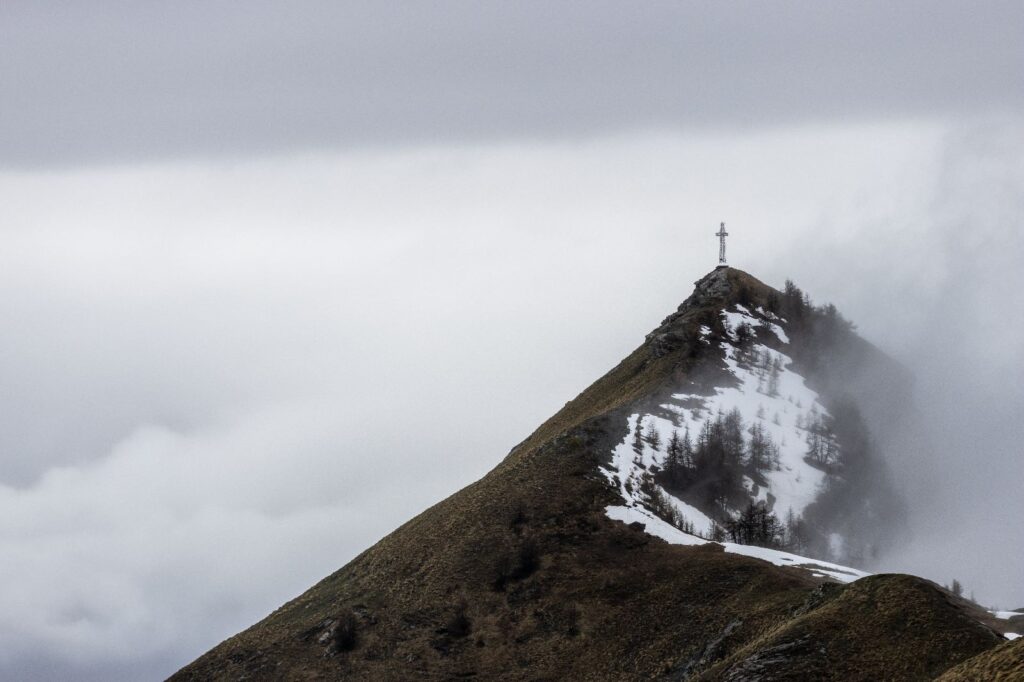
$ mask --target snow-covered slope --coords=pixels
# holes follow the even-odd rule
[[[708,326],[701,327],[701,344],[718,346],[725,371],[711,391],[692,393],[692,386],[685,387],[647,413],[635,412],[628,417],[628,434],[612,453],[610,466],[602,470],[609,482],[618,488],[624,505],[608,509],[613,518],[644,521],[649,531],[673,542],[697,543],[723,534],[718,528],[743,513],[743,504],[710,505],[660,484],[658,474],[665,471],[672,449],[668,444],[684,442],[691,453],[707,426],[731,413],[739,415],[746,453],[756,432],[768,454],[761,466],[753,466],[751,454],[745,454],[747,471],[741,478],[747,502],[760,505],[776,517],[785,534],[827,487],[829,463],[839,457],[839,445],[823,425],[829,416],[818,394],[807,385],[806,379],[793,368],[793,359],[784,351],[791,341],[784,328],[785,320],[760,308],[753,311],[739,304],[719,313],[725,332],[717,340]],[[809,560],[774,550],[756,548],[756,554],[773,557],[784,564]],[[656,498],[676,511],[671,525],[654,513]],[[844,540],[837,533],[828,538],[837,556]],[[838,575],[859,576],[860,572],[838,566]],[[731,550],[749,554],[754,548],[739,550],[737,545]]]

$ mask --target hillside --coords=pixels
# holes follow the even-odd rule
[[[537,429],[487,476],[419,515],[303,594],[178,672],[172,680],[305,679],[715,680],[796,679],[925,680],[999,650],[1004,639],[962,601],[926,580],[902,575],[869,575],[841,564],[871,555],[891,537],[878,521],[897,516],[901,502],[886,482],[883,454],[877,451],[858,411],[875,375],[902,371],[857,335],[834,309],[812,307],[798,289],[774,290],[742,271],[723,267],[700,280],[693,294],[630,355]]]

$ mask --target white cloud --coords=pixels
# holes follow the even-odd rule
[[[913,237],[932,243],[931,208],[948,129],[918,120],[901,124],[792,130],[737,136],[646,135],[581,142],[279,158],[241,164],[178,164],[0,176],[7,218],[0,255],[0,311],[7,329],[0,341],[0,452],[4,459],[0,518],[0,668],[39,675],[37,661],[165,674],[333,570],[416,512],[483,474],[545,418],[633,349],[716,261],[715,228],[721,219],[731,224],[730,260],[777,285],[786,275],[848,310],[861,327],[902,348],[915,332],[887,335],[852,282],[879,296],[887,281],[943,283],[932,256],[912,260],[905,273],[883,270],[852,257],[894,215]]]
[[[0,542],[5,560],[0,565],[0,638],[4,643],[0,659],[13,666],[23,657],[54,657],[80,664],[129,664],[175,651],[179,663],[266,614],[269,610],[328,574],[385,533],[479,472],[480,464],[466,461],[457,444],[446,450],[434,439],[412,440],[428,426],[415,414],[399,421],[355,412],[350,405],[315,402],[270,407],[206,430],[182,433],[155,426],[141,426],[103,456],[85,465],[52,469],[27,490],[0,488]]]

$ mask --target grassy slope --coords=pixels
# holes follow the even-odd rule
[[[843,656],[858,674],[841,679],[925,679],[995,644],[994,635],[982,625],[958,622],[957,636],[946,637],[942,625],[958,614],[932,585],[911,577],[879,577],[868,600],[864,587],[820,588],[805,573],[722,552],[715,544],[699,548],[670,546],[604,517],[603,507],[617,500],[596,471],[613,444],[625,436],[623,410],[689,372],[697,361],[686,339],[722,300],[717,295],[744,285],[761,299],[769,289],[743,272],[726,269],[704,279],[703,291],[658,329],[657,334],[540,427],[486,477],[417,516],[344,567],[256,625],[226,641],[178,673],[173,679],[495,679],[683,679],[704,670],[707,679],[737,679],[738,664],[799,628],[817,631],[831,642],[842,642]],[[885,604],[913,604],[910,628],[872,616]],[[827,679],[827,666],[816,655],[801,656],[805,679]],[[929,651],[929,666],[892,665],[909,651]],[[862,617],[844,623],[839,605],[850,603]]]
[[[875,575],[860,580],[837,591],[835,596],[817,608],[793,618],[774,632],[751,643],[706,673],[705,679],[730,679],[756,673],[764,679],[781,680],[815,680],[825,668],[834,679],[932,679],[949,667],[951,650],[960,655],[983,652],[999,643],[1002,638],[969,616],[950,594],[919,578],[903,575]]]
[[[954,667],[938,678],[939,682],[1007,682],[1024,680],[1024,637],[1010,642],[1005,642]]]

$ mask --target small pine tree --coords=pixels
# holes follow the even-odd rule
[[[641,453],[643,449],[643,435],[645,430],[643,417],[638,418],[638,419],[634,434],[633,450],[637,453]]]
[[[742,347],[747,345],[747,343],[752,339],[752,330],[749,324],[745,322],[741,322],[734,330],[737,344]]]
[[[747,448],[748,452],[748,463],[751,468],[759,473],[767,470],[771,467],[774,451],[773,444],[769,435],[761,423],[755,422],[748,430],[750,437],[749,443]]]
[[[671,436],[666,447],[666,457],[664,463],[664,470],[671,485],[676,485],[681,478],[680,474],[683,467],[683,451],[682,440],[677,429],[673,429]]]
[[[684,431],[684,434],[681,445],[681,464],[685,469],[690,470],[694,468],[694,452],[692,440],[690,434],[689,426],[687,425]]]
[[[660,449],[661,443],[660,435],[653,421],[653,419],[648,425],[646,436],[646,440],[651,447],[656,451]]]
[[[805,457],[812,462],[818,464],[824,464],[823,457],[824,448],[821,436],[817,430],[812,428],[808,431],[807,438],[808,449]]]
[[[726,529],[730,539],[736,543],[769,547],[780,547],[783,530],[776,516],[762,504],[756,504],[751,502],[739,517],[728,522]]]
[[[825,434],[822,439],[823,446],[821,455],[822,459],[822,464],[826,467],[831,468],[836,466],[839,462],[839,449],[837,444],[833,437],[829,434]]]

